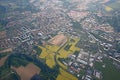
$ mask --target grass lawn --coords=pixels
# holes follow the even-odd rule
[[[107,58],[103,60],[103,63],[96,62],[95,64],[95,68],[101,71],[102,71],[103,75],[103,79],[101,80],[120,80],[120,71],[117,69],[116,68],[112,63],[112,60],[110,60]],[[104,69],[102,66],[104,63],[106,66]]]
[[[119,9],[120,8],[120,4],[119,0],[114,1],[116,2],[109,3],[106,5],[114,9]]]

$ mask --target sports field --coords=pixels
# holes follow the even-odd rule
[[[49,43],[57,46],[61,46],[65,44],[67,42],[67,38],[68,37],[64,36],[64,34],[59,34],[57,35],[48,41]]]

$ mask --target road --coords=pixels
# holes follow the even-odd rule
[[[111,56],[107,56],[110,58],[114,60],[115,61],[119,62],[120,64],[120,60],[118,60],[115,58]]]

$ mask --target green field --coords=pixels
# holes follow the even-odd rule
[[[107,2],[107,6],[108,6],[114,9],[119,9],[120,8],[120,4],[119,0],[116,0],[116,1],[108,3]]]
[[[98,70],[102,71],[103,75],[103,79],[101,80],[120,80],[120,71],[117,69],[116,68],[112,63],[114,61],[107,59],[109,58],[105,58],[103,61],[103,63],[96,62],[95,65],[95,69],[99,69]],[[106,66],[104,69],[102,66],[104,63]]]

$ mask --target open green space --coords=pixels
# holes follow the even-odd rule
[[[95,64],[95,69],[97,69],[101,71],[102,71],[103,75],[102,73],[103,76],[103,79],[101,80],[120,80],[120,71],[117,69],[116,68],[112,63],[113,61],[107,58],[105,58],[104,60],[103,58],[103,63],[97,62]],[[107,66],[104,68],[101,66],[103,65]]]
[[[119,0],[115,0],[117,1],[107,3],[107,7],[108,6],[114,9],[119,9],[120,8],[120,4]]]
[[[2,53],[4,54],[0,54],[0,59],[8,55],[8,53]]]

